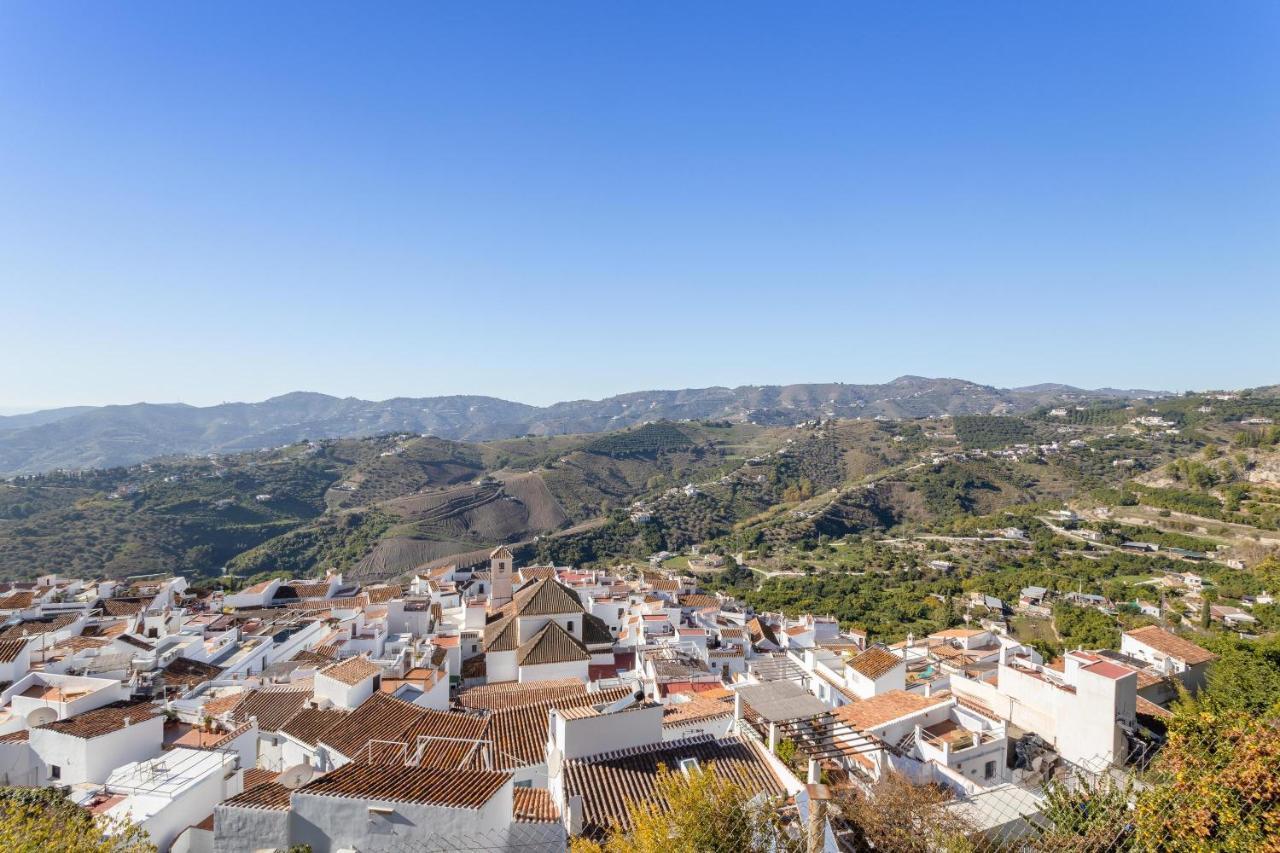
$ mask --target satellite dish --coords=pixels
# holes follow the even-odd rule
[[[32,711],[27,715],[26,720],[29,727],[33,728],[43,726],[55,722],[58,718],[58,714],[55,708],[49,707],[41,707]]]
[[[311,780],[314,774],[314,770],[309,764],[301,763],[288,768],[282,772],[276,781],[286,788],[291,790],[299,788]]]

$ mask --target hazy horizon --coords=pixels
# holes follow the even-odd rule
[[[260,398],[242,398],[206,401],[146,399],[132,400],[113,400],[96,403],[76,402],[51,405],[0,405],[0,416],[11,416],[63,408],[145,404],[156,405],[186,405],[201,408],[225,404],[257,403],[292,393],[316,393],[337,398],[352,398],[375,402],[399,398],[425,398],[459,396],[488,397],[535,406],[542,406],[581,400],[600,400],[632,393],[657,392],[722,387],[731,388],[769,385],[776,386],[833,384],[856,385],[883,385],[905,376],[918,376],[929,379],[951,379],[971,382],[999,389],[1015,389],[1047,384],[1060,384],[1087,390],[1111,389],[1153,391],[1163,393],[1178,394],[1189,391],[1230,390],[1271,385],[1277,382],[1263,382],[1256,386],[1222,384],[1201,388],[1156,388],[1123,383],[1107,383],[1095,386],[1086,386],[1054,379],[1015,384],[979,381],[970,377],[914,374],[897,374],[888,378],[862,381],[854,379],[805,380],[770,383],[712,383],[708,385],[652,386],[621,389],[595,396],[578,395],[538,401],[475,391],[464,391],[433,394],[394,394],[387,397],[377,397],[358,394],[340,394],[316,389],[298,388]]]

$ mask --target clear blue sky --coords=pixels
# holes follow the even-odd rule
[[[0,407],[81,403],[250,400],[301,388],[366,398],[478,392],[538,403],[649,388],[815,381],[879,382],[904,373],[956,376],[1004,386],[1052,380],[1090,386],[1227,387],[1280,382],[1280,2],[700,3],[76,3],[8,0],[0,11]]]

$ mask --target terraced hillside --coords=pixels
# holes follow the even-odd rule
[[[1272,397],[1223,399],[1201,396],[1120,404],[1109,401],[1038,410],[1026,415],[906,420],[825,420],[784,427],[732,422],[654,422],[604,435],[525,437],[476,444],[404,434],[303,443],[274,450],[209,458],[169,458],[130,468],[19,478],[0,485],[0,577],[29,577],[49,571],[94,575],[166,570],[213,574],[225,567],[240,575],[308,574],[334,567],[365,578],[391,577],[441,559],[472,559],[500,542],[521,546],[525,557],[568,563],[633,559],[699,544],[726,551],[783,550],[864,534],[917,532],[1015,508],[1064,503],[1128,507],[1129,524],[1162,523],[1171,537],[1185,515],[1188,535],[1215,539],[1214,525],[1252,530],[1255,543],[1280,525],[1280,433],[1268,421]]]

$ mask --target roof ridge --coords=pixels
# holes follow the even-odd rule
[[[732,735],[720,739],[708,733],[699,733],[675,740],[667,741],[660,741],[583,756],[568,760],[568,764],[588,764],[652,752],[672,750],[709,743],[742,742],[742,738]]]

